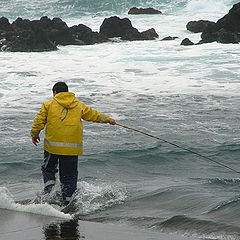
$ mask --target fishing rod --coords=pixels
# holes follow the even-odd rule
[[[187,151],[200,157],[204,159],[215,163],[232,171],[236,173],[240,174],[240,171],[238,171],[226,165],[211,158],[203,155],[199,153],[187,148],[174,143],[170,142],[166,140],[150,134],[131,127],[126,126],[121,124],[116,123],[115,125],[119,126],[126,129],[134,131],[147,136],[161,141],[174,146],[183,150]]]

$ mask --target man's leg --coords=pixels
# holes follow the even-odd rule
[[[46,151],[44,151],[44,162],[41,168],[43,176],[44,186],[44,193],[50,193],[52,189],[55,184],[56,180],[55,175],[57,171],[58,159],[58,155],[55,155],[50,153]]]
[[[77,189],[78,169],[78,156],[66,156],[63,155],[59,156],[59,173],[61,185],[61,189],[64,201],[68,204],[71,198],[71,197],[76,190]]]

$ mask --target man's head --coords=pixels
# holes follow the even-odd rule
[[[53,93],[58,94],[56,93],[64,92],[68,92],[68,87],[66,83],[64,82],[58,82],[55,84],[54,85],[52,89]]]

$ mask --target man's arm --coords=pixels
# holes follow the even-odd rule
[[[40,112],[37,115],[34,120],[34,122],[32,126],[31,133],[30,132],[32,139],[32,143],[37,146],[37,145],[40,140],[40,139],[39,135],[41,130],[44,129],[45,125],[47,121],[47,115],[48,111],[47,108],[43,102]]]
[[[93,109],[91,107],[87,106],[84,104],[83,112],[82,115],[82,119],[86,121],[98,122],[103,123],[108,123],[112,125],[114,125],[116,123],[114,119],[109,117],[108,115],[104,114],[103,113]]]

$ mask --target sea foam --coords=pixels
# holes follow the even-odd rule
[[[15,211],[22,212],[37,214],[54,217],[67,219],[71,219],[73,217],[69,214],[65,214],[46,203],[42,204],[34,204],[34,203],[26,205],[23,205],[14,201],[13,197],[6,187],[0,187],[0,208],[11,210]]]

